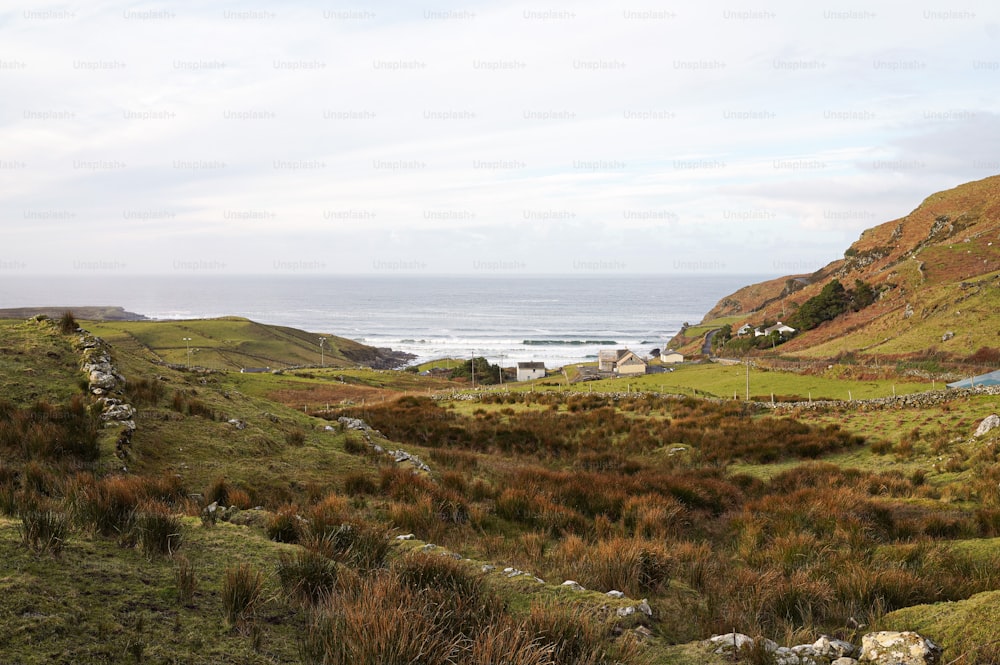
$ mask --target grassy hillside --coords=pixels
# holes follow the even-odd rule
[[[330,367],[350,367],[391,363],[392,357],[386,353],[360,343],[332,335],[307,332],[292,328],[261,324],[237,316],[215,319],[167,321],[116,322],[86,322],[86,328],[116,345],[134,343],[146,348],[158,359],[169,363],[218,369],[237,370],[248,367],[278,369],[291,366],[320,365],[321,361]],[[325,339],[321,355],[320,337]]]
[[[1000,175],[932,195],[908,215],[867,230],[845,252],[844,256],[808,275],[789,276],[746,287],[722,299],[705,317],[705,323],[724,317],[737,317],[735,327],[745,322],[756,325],[765,320],[788,320],[805,301],[818,293],[835,278],[850,289],[859,278],[880,292],[876,303],[805,332],[783,346],[782,353],[831,358],[843,352],[895,355],[939,353],[959,360],[983,348],[1000,348],[1000,219]]]
[[[286,663],[363,662],[374,653],[448,653],[457,662],[498,662],[499,653],[525,663],[722,663],[698,641],[734,629],[791,645],[815,640],[822,632],[859,642],[850,617],[872,626],[918,627],[956,650],[951,625],[980,594],[1000,590],[1000,501],[997,433],[973,440],[970,431],[1000,404],[991,396],[958,399],[933,407],[854,413],[849,405],[773,415],[741,403],[602,394],[630,389],[727,394],[743,387],[743,367],[691,366],[638,379],[572,384],[550,379],[500,392],[452,395],[449,382],[406,372],[326,368],[262,374],[185,369],[173,341],[180,332],[225,355],[245,343],[278,358],[293,358],[306,341],[293,333],[264,336],[245,320],[229,319],[156,329],[145,322],[90,325],[113,341],[114,362],[127,381],[119,397],[136,407],[136,430],[122,459],[90,443],[96,421],[81,383],[74,340],[47,321],[0,321],[3,396],[0,406],[0,579],[6,599],[0,612],[0,660],[16,662],[217,662]],[[754,392],[889,395],[891,380],[753,370]],[[345,428],[339,417],[362,418],[379,432]],[[934,622],[901,610],[933,606]],[[897,393],[918,389],[898,381]]]

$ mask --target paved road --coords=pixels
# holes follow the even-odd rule
[[[718,329],[711,331],[707,333],[705,337],[705,341],[702,348],[702,353],[710,357],[712,356],[711,351],[712,345],[712,341],[714,337],[719,331]]]

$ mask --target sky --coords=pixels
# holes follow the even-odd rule
[[[1000,4],[983,0],[947,2],[607,2],[486,3],[196,2],[3,3],[0,7],[0,280],[6,275],[248,274],[465,275],[718,273],[791,274],[811,272],[840,256],[865,228],[903,216],[934,192],[1000,172]]]

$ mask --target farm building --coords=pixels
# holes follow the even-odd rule
[[[518,362],[517,366],[516,381],[526,381],[540,378],[544,378],[547,371],[543,362]]]

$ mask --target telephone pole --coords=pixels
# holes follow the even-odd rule
[[[745,358],[746,370],[746,401],[750,401],[750,377],[749,372],[750,366],[748,358]]]

